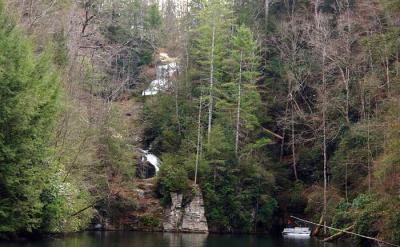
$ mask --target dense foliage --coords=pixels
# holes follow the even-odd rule
[[[322,215],[325,222],[343,228],[353,225],[356,232],[371,236],[380,235],[395,242],[395,232],[387,226],[397,216],[387,213],[398,207],[394,189],[398,176],[395,146],[396,125],[399,70],[398,8],[396,0],[370,3],[359,1],[240,1],[233,2],[216,1],[193,1],[190,12],[185,16],[187,35],[183,37],[185,61],[175,94],[164,94],[146,101],[145,119],[148,124],[146,142],[156,152],[175,155],[175,169],[186,169],[189,179],[198,181],[204,194],[208,221],[214,230],[231,231],[251,231],[269,228],[272,224],[271,217],[280,213],[301,215],[319,221]],[[160,185],[166,184],[164,173],[160,173]],[[374,13],[367,11],[372,5],[378,10]],[[385,202],[377,205],[377,197]]]
[[[257,55],[257,44],[250,29],[243,25],[234,26],[233,14],[227,6],[217,1],[211,1],[195,13],[197,25],[190,29],[190,41],[193,45],[190,51],[191,56],[188,79],[191,83],[190,92],[196,99],[188,99],[183,96],[187,93],[182,91],[178,98],[179,110],[178,116],[174,115],[176,105],[167,102],[172,99],[162,95],[147,103],[144,120],[151,124],[148,131],[156,134],[151,141],[154,149],[163,153],[178,154],[171,167],[169,158],[160,175],[160,185],[164,190],[171,187],[171,181],[175,183],[184,176],[169,177],[176,174],[176,169],[183,169],[187,171],[190,179],[198,181],[204,194],[207,220],[214,231],[252,231],[260,225],[268,229],[271,225],[271,218],[278,204],[272,196],[274,177],[262,163],[262,158],[259,153],[270,141],[261,130],[258,110],[261,106],[261,99],[256,87],[257,69],[261,60]]]
[[[58,1],[38,0],[33,6],[22,0],[7,1],[7,15],[0,13],[0,232],[59,232],[83,229],[93,217],[97,222],[116,222],[137,204],[129,195],[135,188],[134,164],[139,160],[137,148],[149,149],[161,158],[162,164],[157,177],[157,193],[164,205],[168,206],[171,192],[183,193],[186,201],[192,196],[193,183],[201,187],[210,231],[237,232],[267,231],[274,227],[282,227],[288,216],[293,214],[340,228],[352,227],[355,232],[399,243],[399,156],[400,5],[398,0],[317,0],[285,1],[281,0],[239,1],[205,0],[148,2],[143,0],[109,1],[98,0]],[[171,76],[168,88],[152,96],[140,97],[141,92],[155,76],[163,52],[167,53],[179,63],[179,72]],[[158,219],[146,215],[141,223],[151,226],[159,224]]]
[[[8,21],[2,7],[0,13],[0,120],[0,166],[0,232],[30,232],[39,230],[48,231],[64,231],[77,230],[86,225],[88,220],[84,217],[70,218],[73,213],[85,204],[84,191],[80,191],[74,185],[62,179],[65,173],[64,166],[54,159],[54,151],[51,146],[52,132],[57,115],[59,81],[56,72],[51,64],[51,51],[47,51],[37,55],[33,53],[31,44],[28,40],[14,24]]]

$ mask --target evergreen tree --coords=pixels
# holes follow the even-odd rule
[[[50,181],[54,171],[49,142],[52,132],[52,128],[57,108],[58,82],[56,74],[52,71],[50,55],[42,54],[39,58],[34,55],[30,42],[8,21],[2,8],[0,14],[0,223],[0,232],[31,231],[41,226],[44,207],[43,193]]]
[[[207,102],[208,100],[207,133],[207,139],[209,142],[211,133],[213,120],[214,116],[215,92],[218,83],[222,82],[222,63],[223,57],[227,55],[226,45],[229,41],[230,29],[233,23],[232,22],[231,13],[225,3],[219,0],[212,0],[205,3],[203,8],[199,11],[197,20],[198,24],[196,28],[192,32],[192,40],[193,46],[191,54],[195,68],[200,79],[200,85],[205,86],[207,85],[202,81],[207,81],[208,93]]]
[[[253,37],[252,33],[250,29],[242,25],[238,27],[232,39],[229,57],[225,57],[224,65],[226,73],[225,76],[225,82],[221,84],[221,89],[224,93],[218,102],[219,109],[218,110],[225,113],[220,115],[224,122],[231,122],[234,129],[235,143],[235,152],[237,156],[240,148],[253,141],[255,138],[249,132],[257,130],[260,126],[258,119],[257,112],[261,103],[260,97],[256,87],[256,78],[258,74],[257,70],[259,66],[257,54],[257,44]],[[226,117],[231,118],[226,120]]]

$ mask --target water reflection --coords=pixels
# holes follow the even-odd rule
[[[182,234],[164,233],[163,236],[164,241],[165,245],[162,246],[169,246],[173,247],[177,246],[182,247],[202,247],[207,246],[206,243],[208,235],[206,234]]]
[[[274,238],[264,235],[237,235],[195,234],[154,233],[135,232],[91,232],[87,233],[75,234],[66,238],[53,240],[18,244],[12,243],[0,243],[0,247],[226,247],[245,247],[249,246],[254,247],[356,247],[347,243],[327,244],[310,238],[296,238],[291,237],[279,238]]]
[[[319,241],[308,237],[290,236],[286,236],[282,238],[282,246],[287,247],[293,246],[300,247],[334,247],[337,245],[332,244],[328,244],[324,242]]]

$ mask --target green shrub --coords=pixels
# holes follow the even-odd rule
[[[355,216],[354,225],[355,225],[354,230],[356,233],[369,236],[376,236],[379,231],[378,221],[381,219],[383,210],[380,201],[376,199],[373,195],[367,194],[362,194],[353,200],[352,207],[352,212]],[[357,238],[358,241],[362,240]]]
[[[156,227],[160,225],[160,220],[157,218],[153,216],[149,215],[145,215],[140,218],[140,222],[145,226],[154,227]]]
[[[373,212],[365,211],[364,211],[360,213],[360,215],[356,218],[355,223],[355,231],[359,234],[373,236],[375,232],[374,231],[372,226],[378,219],[378,218]]]
[[[367,194],[361,194],[353,200],[352,204],[352,208],[354,209],[358,209],[358,210],[366,208],[368,205],[372,203],[373,199],[371,195]]]
[[[258,218],[258,223],[260,223],[264,225],[271,225],[273,215],[275,211],[278,207],[278,203],[275,199],[270,196],[266,195],[262,195],[260,198],[261,205],[260,206]]]
[[[188,175],[183,164],[181,158],[175,155],[167,154],[162,156],[162,164],[159,173],[158,172],[157,190],[161,197],[164,205],[169,201],[170,197],[170,193],[173,192],[187,194],[190,192],[190,187],[188,181]]]
[[[288,207],[288,211],[294,213],[303,213],[307,205],[307,203],[306,199],[302,194],[304,189],[304,185],[300,182],[296,182],[291,190],[290,190]]]
[[[334,211],[334,214],[332,218],[332,226],[338,228],[344,228],[352,224],[353,218],[351,212],[349,212],[350,207],[351,209],[351,204],[347,202],[344,200],[342,200],[336,207]]]
[[[40,230],[44,232],[73,232],[85,229],[93,215],[93,208],[87,208],[87,206],[92,204],[92,199],[88,192],[79,188],[76,182],[68,181],[63,181],[65,177],[65,172],[57,172],[48,182],[48,186],[41,192],[40,199],[43,205],[42,212],[42,218]],[[59,171],[63,171],[60,167]]]
[[[393,214],[390,215],[390,219],[388,224],[389,240],[394,243],[396,244],[400,244],[400,212],[398,211],[393,211]]]

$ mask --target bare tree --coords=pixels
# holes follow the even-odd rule
[[[297,122],[307,122],[307,114],[312,114],[313,111],[308,98],[302,94],[302,89],[310,86],[307,85],[310,75],[310,71],[309,66],[305,58],[304,50],[302,46],[303,43],[308,42],[308,38],[307,34],[308,30],[308,22],[300,10],[297,14],[293,11],[288,11],[289,18],[287,21],[283,21],[279,27],[279,34],[274,44],[280,50],[280,56],[283,61],[285,70],[285,79],[287,82],[287,90],[286,94],[282,100],[286,101],[285,111],[280,121],[283,126],[284,136],[286,136],[285,129],[289,130],[289,139],[288,143],[290,147],[293,173],[296,180],[298,180],[296,150],[296,145],[303,142],[301,134],[297,134],[296,127]],[[287,3],[286,8],[291,10],[295,7]],[[284,141],[282,141],[281,151],[283,154]],[[299,98],[302,102],[297,102]]]
[[[321,97],[321,102],[322,120],[321,120],[323,140],[322,146],[323,154],[323,213],[324,233],[326,233],[326,225],[327,203],[328,169],[328,163],[327,144],[328,140],[327,121],[328,94],[327,87],[328,61],[328,55],[327,50],[328,50],[331,33],[331,30],[329,22],[328,17],[321,12],[319,8],[319,0],[315,0],[314,13],[315,27],[313,32],[315,32],[314,41],[314,46],[316,50],[316,54],[320,57],[321,67],[321,77],[322,87],[320,91]]]

